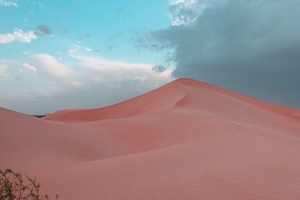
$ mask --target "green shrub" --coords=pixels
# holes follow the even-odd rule
[[[36,176],[34,179],[30,178],[25,172],[26,179],[27,177],[27,183],[29,184],[24,183],[24,181],[21,173],[12,171],[11,169],[7,169],[4,171],[0,170],[0,200],[41,200],[45,199],[48,200],[50,199],[48,195],[47,194],[43,196],[40,193],[40,189],[41,185],[36,180]],[[57,194],[56,196],[56,200],[57,200],[59,196]]]

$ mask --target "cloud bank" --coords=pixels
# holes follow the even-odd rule
[[[173,77],[188,77],[215,84],[258,98],[287,106],[300,108],[300,104],[295,100],[300,99],[300,92],[299,88],[300,82],[300,29],[299,25],[300,13],[298,10],[300,3],[298,0],[281,1],[267,0],[262,1],[234,0],[213,0],[209,1],[205,0],[178,0],[172,2],[170,6],[170,14],[173,21],[170,27],[152,33],[158,45],[171,46],[174,50],[174,61],[178,64],[173,73]]]
[[[33,54],[31,57],[31,63],[34,63],[35,66],[39,66],[39,71],[42,71],[43,75],[47,75],[50,79],[56,79],[54,80],[61,79],[66,79],[71,73],[71,69],[59,62],[53,57],[47,54]]]
[[[30,114],[36,111],[44,113],[49,112],[53,112],[59,109],[74,108],[85,108],[100,107],[113,104],[134,97],[163,85],[171,81],[172,79],[170,70],[166,69],[158,73],[153,70],[151,64],[130,63],[106,60],[101,58],[74,53],[70,55],[74,62],[64,62],[48,54],[30,54],[26,62],[7,60],[0,60],[0,79],[5,80],[9,78],[11,81],[22,80],[24,85],[31,84],[33,88],[27,88],[17,93],[11,92],[2,94],[2,101],[0,96],[0,103],[7,108]]]

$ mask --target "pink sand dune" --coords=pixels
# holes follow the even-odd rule
[[[179,79],[158,89],[130,100],[114,105],[98,109],[66,110],[56,112],[41,120],[5,109],[0,109],[0,169],[9,168],[26,172],[32,176],[36,175],[41,182],[43,190],[50,194],[59,193],[61,200],[68,199],[126,199],[130,200],[141,199],[252,199],[300,199],[300,111],[282,107],[254,99],[211,85],[188,79]]]

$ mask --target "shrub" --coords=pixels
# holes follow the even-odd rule
[[[25,172],[25,175],[27,179],[28,184],[25,184],[21,173],[12,171],[11,169],[7,169],[4,171],[0,170],[0,200],[41,200],[45,199],[48,200],[50,199],[48,195],[47,194],[43,196],[40,193],[40,189],[41,185],[36,180],[36,176],[34,179],[30,178]],[[56,195],[56,200],[58,199],[59,195]]]

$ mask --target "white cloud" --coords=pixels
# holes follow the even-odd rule
[[[31,41],[32,40],[37,38],[33,31],[25,32],[19,29],[14,29],[14,32],[10,34],[0,34],[0,44],[6,44],[11,43],[15,41],[17,41],[25,43],[30,43]]]
[[[26,55],[32,54],[32,51],[24,51],[23,54]]]
[[[0,65],[10,66],[14,66],[14,71],[18,72],[17,76],[26,77],[22,82],[22,89],[13,93],[15,95],[4,95],[4,100],[12,99],[8,102],[18,101],[22,100],[23,107],[18,110],[30,113],[34,109],[43,112],[52,112],[56,110],[65,108],[92,107],[99,107],[122,101],[152,90],[169,82],[173,79],[171,76],[171,71],[166,71],[163,73],[155,73],[152,69],[152,64],[129,63],[116,61],[110,61],[95,57],[86,56],[75,54],[71,56],[75,61],[68,64],[61,61],[59,59],[47,54],[32,54],[29,58],[29,60],[24,62],[4,60],[0,60]],[[7,76],[7,68],[0,67],[0,74],[2,74],[2,79]],[[34,70],[35,68],[37,73],[30,73],[23,68]],[[72,63],[76,63],[76,71],[71,69]],[[15,109],[12,103],[9,108]],[[35,82],[35,86],[26,83],[30,83]],[[17,84],[13,81],[8,84]]]
[[[92,52],[93,50],[91,48],[87,47],[84,49],[88,52]]]
[[[73,54],[77,53],[77,51],[73,49],[70,49],[68,52],[68,54]]]
[[[37,71],[37,69],[36,68],[32,66],[27,63],[23,63],[21,66],[29,70],[33,71]]]
[[[53,57],[51,55],[45,54],[34,54],[31,56],[31,60],[41,73],[46,76],[51,78],[58,79],[66,79],[70,76],[71,72],[71,69],[65,65],[59,62]]]
[[[58,91],[55,92],[55,94],[63,93],[72,90],[80,88],[85,84],[83,83],[75,80],[76,78],[76,73],[66,64],[50,55],[46,54],[33,54],[30,58],[30,63],[32,63],[35,67],[38,72],[39,78],[46,83],[49,84],[54,87],[59,87]]]
[[[0,80],[11,80],[12,78],[16,78],[16,72],[18,72],[19,74],[18,68],[19,68],[21,64],[20,61],[15,60],[1,59],[0,60]]]
[[[170,7],[170,16],[172,20],[172,26],[187,25],[193,24],[197,19],[203,12],[208,5],[207,0],[171,0]]]
[[[21,93],[21,97],[25,99],[29,99],[42,97],[46,97],[48,98],[56,95],[60,93],[59,89],[56,87],[48,87],[46,88],[35,88],[31,90],[25,90]]]
[[[69,50],[68,53],[69,55],[79,53],[83,50],[87,51],[88,52],[93,52],[93,49],[87,46],[82,46],[77,44],[73,44]]]
[[[141,76],[139,76],[135,75],[134,80],[139,80],[137,81],[143,82],[148,79],[149,79],[149,77],[145,75]]]
[[[110,61],[94,57],[74,55],[72,57],[78,60],[79,64],[82,68],[78,75],[81,81],[85,83],[106,85],[112,87],[123,87],[123,86],[142,83],[148,87],[154,87],[158,83],[162,84],[172,80],[171,71],[167,70],[163,73],[159,74],[155,73],[152,69],[152,65],[136,63],[128,63],[116,61]]]
[[[45,7],[42,3],[35,1],[31,3],[34,5],[37,5],[41,8],[45,8]]]
[[[11,78],[11,77],[7,69],[8,69],[8,66],[0,64],[0,80],[7,80]]]
[[[76,50],[80,50],[83,46],[75,44],[73,44],[72,48]]]
[[[5,7],[10,6],[18,7],[17,3],[13,2],[14,1],[4,0],[0,0],[0,6],[7,6]]]

